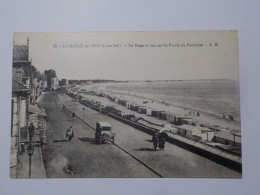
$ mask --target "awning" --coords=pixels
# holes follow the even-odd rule
[[[46,118],[46,114],[43,109],[42,109],[36,104],[34,105],[29,105],[29,112],[32,113],[37,114],[41,116],[45,116]]]

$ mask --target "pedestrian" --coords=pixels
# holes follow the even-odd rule
[[[34,123],[30,123],[29,128],[28,126],[29,136],[30,140],[31,140],[34,134],[34,130],[35,128],[33,124]]]
[[[158,135],[156,131],[152,138],[154,149],[155,152],[158,144]]]
[[[160,150],[164,150],[165,146],[165,142],[168,137],[168,134],[164,132],[162,132],[161,134],[160,132],[159,139],[159,146]]]
[[[21,143],[20,146],[20,154],[23,155],[25,151],[24,144],[25,143]]]
[[[73,122],[75,120],[75,116],[76,116],[75,112],[72,112],[72,114]]]
[[[74,133],[71,125],[70,128],[66,130],[66,137],[68,140],[69,141],[74,137]]]
[[[63,104],[63,111],[65,111],[65,106]]]

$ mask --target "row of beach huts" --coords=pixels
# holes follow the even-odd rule
[[[129,110],[134,111],[138,113],[143,114],[154,117],[161,120],[164,120],[175,125],[181,125],[185,124],[190,125],[196,125],[198,124],[197,120],[191,117],[187,116],[181,116],[181,115],[165,111],[152,108],[148,106],[140,105],[134,102],[128,101],[122,98],[111,95],[113,94],[97,91],[90,91],[86,92],[84,93],[88,93],[92,95],[96,95],[100,97],[105,97],[113,102],[114,102],[129,109]],[[81,95],[78,94],[79,99],[89,105],[92,105],[92,107],[95,107],[101,111],[99,112],[111,112],[114,114],[123,116],[127,116],[127,114],[123,113],[120,109],[115,106],[111,105],[102,105],[98,102],[95,102],[93,99],[85,98]],[[143,103],[144,104],[148,102]]]
[[[184,116],[170,112],[166,111],[160,110],[155,109],[148,106],[141,105],[135,102],[128,101],[122,98],[114,96],[110,93],[108,93],[97,91],[86,91],[82,94],[75,90],[68,90],[67,94],[78,100],[84,105],[89,107],[102,113],[111,113],[115,115],[126,119],[135,122],[141,121],[139,117],[138,119],[135,114],[125,113],[120,110],[120,106],[116,106],[112,104],[104,105],[97,101],[91,98],[87,98],[84,94],[93,95],[106,98],[113,102],[125,107],[132,111],[142,114],[154,117],[158,119],[163,120],[168,123],[174,124],[176,127],[177,133],[185,137],[190,138],[197,141],[202,140],[216,142],[220,144],[214,144],[222,148],[221,144],[226,145],[230,145],[238,147],[241,147],[241,137],[237,136],[235,137],[227,131],[219,126],[215,126],[205,123],[200,123],[195,119],[190,116]]]

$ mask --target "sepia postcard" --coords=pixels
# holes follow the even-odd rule
[[[40,33],[13,33],[12,92],[10,172],[10,178],[242,178],[242,165],[239,80],[238,42],[238,31],[192,31],[124,32]]]

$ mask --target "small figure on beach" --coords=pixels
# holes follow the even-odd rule
[[[69,141],[74,137],[74,133],[71,125],[70,128],[66,130],[66,137],[68,140]]]
[[[72,112],[72,114],[73,122],[75,120],[75,116],[76,116],[75,112]]]

